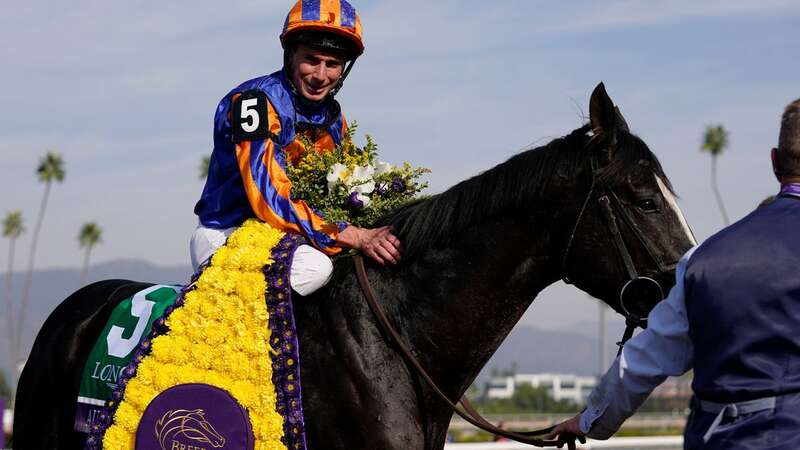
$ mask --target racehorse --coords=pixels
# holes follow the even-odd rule
[[[404,259],[395,267],[368,264],[367,273],[388,316],[419,360],[451,400],[461,396],[540,291],[562,278],[633,320],[644,316],[674,283],[674,265],[695,242],[678,207],[669,182],[655,156],[641,139],[633,135],[601,83],[593,92],[590,103],[590,123],[539,148],[528,150],[442,193],[409,205],[386,219],[404,244]],[[452,410],[436,397],[387,339],[364,300],[350,259],[337,260],[332,282],[310,297],[295,297],[294,308],[302,353],[302,375],[308,449],[386,450],[443,449]],[[108,279],[80,289],[58,306],[40,329],[19,383],[14,431],[15,448],[81,448],[85,436],[72,430],[80,376],[90,350],[116,303],[150,284]],[[628,289],[633,281],[649,281],[649,287]],[[658,296],[643,295],[654,287]]]

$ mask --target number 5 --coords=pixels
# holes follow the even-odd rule
[[[250,98],[248,99],[243,99],[241,105],[241,117],[242,119],[241,126],[244,132],[250,133],[255,132],[258,128],[260,124],[260,118],[255,108],[258,104],[258,98]]]

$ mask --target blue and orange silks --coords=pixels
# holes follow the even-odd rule
[[[313,128],[314,151],[330,151],[341,142],[347,124],[337,104],[332,98],[316,106],[299,101],[284,73],[281,71],[244,82],[226,95],[217,106],[214,124],[214,148],[211,156],[208,177],[202,194],[194,209],[204,227],[222,229],[241,225],[246,219],[256,217],[280,230],[302,234],[317,248],[331,256],[342,250],[335,245],[338,234],[349,224],[343,222],[330,223],[304,201],[291,198],[291,183],[286,173],[287,158],[292,158],[305,151],[298,139],[298,128]],[[231,107],[234,97],[248,90],[257,90],[266,94],[268,100],[267,111],[263,116],[268,118],[270,138],[234,143],[231,136]]]

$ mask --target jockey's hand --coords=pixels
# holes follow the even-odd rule
[[[581,414],[578,414],[570,419],[557,425],[546,437],[547,440],[557,439],[558,443],[558,448],[562,448],[565,443],[567,444],[569,449],[575,449],[575,439],[582,443],[586,443],[585,435],[580,428],[580,420]]]
[[[391,233],[391,227],[387,226],[373,229],[366,229],[350,225],[338,234],[338,242],[343,245],[349,247],[359,250],[382,265],[388,264],[396,264],[401,258],[401,245],[399,239]]]

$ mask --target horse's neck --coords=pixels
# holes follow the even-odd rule
[[[396,267],[369,271],[372,283],[388,316],[429,373],[451,399],[457,398],[468,386],[539,292],[558,278],[560,256],[550,252],[563,237],[563,227],[554,216],[559,208],[536,205],[540,215],[534,219],[498,218],[469,230],[460,230],[447,248],[431,249],[423,254],[413,255]],[[350,269],[337,267],[337,283],[333,283],[321,294],[327,296],[296,303],[295,311],[303,350],[304,409],[316,418],[308,428],[309,445],[333,448],[379,448],[395,450],[410,448],[442,448],[450,414],[441,401],[431,397],[429,388],[420,387],[417,375],[405,376],[408,366],[379,330]]]
[[[407,298],[401,299],[405,304],[407,333],[412,345],[441,388],[453,398],[465,390],[514,326],[539,292],[558,278],[558,255],[549,255],[551,230],[541,225],[521,226],[518,221],[508,218],[466,232],[448,249],[431,251],[410,266],[414,285],[407,287]]]

